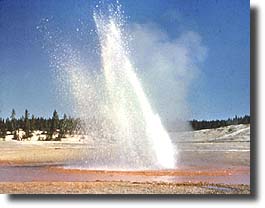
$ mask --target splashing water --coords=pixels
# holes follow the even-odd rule
[[[101,55],[101,63],[102,67],[101,71],[93,74],[84,70],[72,53],[76,53],[70,50],[71,58],[61,60],[58,67],[58,77],[63,80],[67,84],[70,95],[74,101],[74,107],[76,112],[83,122],[82,128],[87,136],[88,140],[93,140],[93,145],[96,149],[87,153],[88,156],[83,158],[85,167],[100,169],[150,169],[165,168],[170,169],[175,167],[176,150],[170,139],[168,134],[161,122],[159,115],[154,113],[145,93],[140,81],[136,73],[136,69],[130,60],[129,55],[130,51],[127,45],[128,39],[124,30],[121,8],[118,4],[117,8],[110,6],[108,11],[111,15],[104,15],[102,11],[94,12],[94,19],[96,26],[96,32],[99,38]]]
[[[152,152],[159,165],[165,168],[173,168],[175,165],[173,146],[167,132],[162,125],[159,116],[154,114],[144,92],[140,82],[128,57],[128,51],[126,51],[126,46],[122,40],[121,24],[119,20],[119,16],[112,16],[108,19],[95,13],[94,16],[97,28],[97,32],[100,38],[102,60],[106,83],[116,118],[115,118],[122,131],[128,133],[133,132],[132,125],[134,122],[129,118],[134,114],[141,117],[140,125],[144,125],[143,131],[144,135],[144,138],[132,138],[140,140],[147,139],[150,147],[146,146],[142,147],[142,151],[148,148],[152,148]],[[123,139],[130,139],[130,135],[129,135]]]

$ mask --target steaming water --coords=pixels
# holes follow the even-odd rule
[[[158,165],[165,168],[172,168],[175,166],[174,153],[174,149],[168,134],[162,124],[158,115],[153,113],[153,112],[137,76],[134,68],[128,57],[128,52],[126,46],[123,41],[124,36],[123,36],[120,28],[122,25],[119,20],[119,16],[114,15],[109,18],[94,13],[94,17],[97,28],[97,33],[99,37],[101,46],[101,52],[103,68],[111,109],[113,113],[113,119],[120,131],[122,140],[129,145],[133,143],[135,146],[139,146],[138,150],[134,150],[131,146],[126,146],[128,149],[126,153],[130,155],[130,151],[143,151],[139,154],[149,153],[144,158],[152,161],[150,165]],[[151,150],[146,150],[151,148]]]
[[[76,113],[83,120],[82,129],[85,133],[88,141],[93,141],[91,146],[94,150],[88,149],[87,154],[83,158],[82,167],[97,169],[151,169],[164,168],[169,169],[175,167],[175,148],[172,143],[168,134],[161,122],[159,115],[155,114],[141,84],[141,82],[137,76],[135,68],[129,57],[130,51],[127,45],[128,37],[123,29],[124,18],[122,17],[121,6],[115,8],[110,6],[107,15],[100,11],[94,13],[94,19],[100,44],[102,71],[93,74],[86,71],[82,68],[73,54],[70,57],[68,61],[71,60],[68,64],[60,62],[59,66],[58,75],[68,86],[69,96],[73,98],[74,106]],[[76,52],[70,51],[71,54]]]

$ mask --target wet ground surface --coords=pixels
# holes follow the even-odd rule
[[[121,181],[144,182],[174,182],[178,183],[189,182],[201,182],[225,184],[250,184],[249,152],[245,151],[239,152],[228,151],[230,152],[222,151],[217,152],[211,151],[202,151],[198,152],[194,151],[183,151],[180,155],[179,160],[179,164],[174,170],[133,170],[129,171],[109,170],[97,170],[73,167],[69,166],[40,163],[36,163],[32,164],[28,163],[12,163],[6,164],[2,163],[0,167],[0,181],[5,182],[58,181]]]
[[[249,185],[234,185],[220,184],[198,183],[177,183],[155,182],[141,182],[119,181],[110,181],[112,182],[105,181],[83,182],[60,182],[55,182],[0,182],[0,193],[22,194],[34,194],[38,193],[47,194],[220,194],[224,195],[231,194],[240,194],[242,197],[247,196],[251,193]]]
[[[22,184],[28,184],[28,190],[38,193],[43,193],[40,184],[46,186],[45,193],[64,193],[64,181],[69,190],[73,192],[77,191],[69,188],[76,187],[78,193],[90,193],[94,190],[94,193],[124,193],[144,193],[144,187],[153,187],[155,191],[151,189],[145,193],[236,193],[250,193],[250,139],[245,135],[235,135],[233,132],[229,138],[225,133],[223,137],[217,137],[215,135],[218,130],[214,132],[209,132],[216,137],[204,136],[207,139],[201,139],[205,133],[204,131],[198,132],[199,136],[192,139],[184,139],[174,142],[177,148],[177,167],[171,170],[133,170],[122,171],[115,169],[109,170],[105,169],[103,170],[91,168],[89,169],[84,165],[76,163],[80,160],[81,153],[86,151],[87,162],[93,159],[95,148],[84,147],[83,143],[45,142],[26,142],[4,141],[0,144],[2,153],[0,156],[0,188],[2,188],[2,193],[13,193],[12,191],[20,193],[29,193]],[[88,191],[79,183],[87,184],[83,186],[96,188]],[[107,191],[105,185],[112,187]],[[235,129],[241,134],[244,131]],[[190,138],[187,134],[184,138]],[[175,191],[172,191],[172,187],[175,187]],[[139,190],[134,188],[139,186]],[[39,186],[38,190],[34,188]],[[160,190],[161,186],[165,188]],[[230,188],[236,186],[236,188]]]

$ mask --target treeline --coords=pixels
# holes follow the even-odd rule
[[[77,118],[68,117],[65,113],[61,119],[55,109],[51,118],[35,117],[34,115],[30,115],[29,111],[26,109],[24,115],[19,118],[16,117],[16,113],[13,108],[10,117],[6,118],[7,119],[0,118],[0,138],[4,138],[8,134],[12,134],[14,140],[20,140],[19,135],[20,130],[23,130],[23,139],[29,138],[33,136],[33,132],[37,130],[42,131],[45,136],[45,140],[49,141],[54,140],[61,140],[61,138],[65,138],[67,134],[70,135],[77,134],[81,129],[81,120]],[[209,121],[205,120],[195,120],[189,121],[191,126],[195,130],[217,128],[231,125],[242,124],[250,124],[250,115],[246,115],[241,117],[236,116],[233,118],[229,118],[225,120],[213,120]]]
[[[250,124],[250,116],[248,115],[247,115],[240,117],[236,116],[233,118],[229,118],[225,120],[210,120],[212,121],[200,120],[202,121],[194,120],[190,121],[190,123],[193,129],[195,130],[206,129],[217,128],[231,125],[244,124]]]
[[[65,137],[66,133],[72,135],[75,131],[80,123],[81,120],[68,117],[65,113],[61,119],[55,109],[51,118],[36,117],[32,114],[31,117],[29,112],[26,108],[24,115],[19,118],[16,117],[16,113],[14,109],[13,109],[9,118],[4,119],[0,117],[0,138],[5,138],[8,132],[14,135],[13,139],[19,139],[19,130],[22,130],[26,133],[23,135],[23,139],[30,138],[35,130],[40,130],[46,135],[45,140],[60,140]],[[54,133],[58,135],[54,138]]]

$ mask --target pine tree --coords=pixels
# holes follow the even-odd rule
[[[51,140],[53,135],[55,132],[56,132],[59,127],[59,118],[58,114],[56,110],[54,110],[53,115],[51,121],[50,130],[49,135]]]
[[[67,129],[67,116],[68,115],[64,114],[63,118],[60,123],[60,127],[59,138],[65,138],[66,133]]]
[[[1,119],[0,124],[0,138],[1,138],[5,139],[6,133],[6,124],[4,120],[5,119]]]
[[[35,115],[32,115],[30,123],[30,129],[32,133],[34,130],[36,130],[36,120],[34,116]],[[39,129],[38,128],[38,130],[39,130]]]
[[[15,132],[17,127],[16,114],[14,109],[12,109],[11,116],[10,115],[11,121],[11,133],[14,133]]]
[[[25,111],[24,120],[24,124],[25,138],[29,138],[31,136],[30,133],[30,128],[29,113],[27,109]]]

